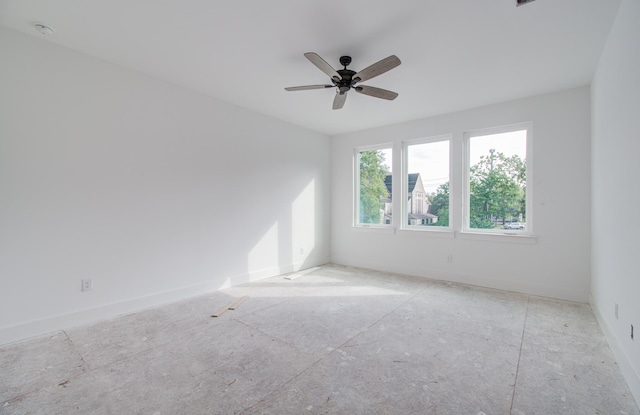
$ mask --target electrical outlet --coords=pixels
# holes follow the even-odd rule
[[[630,335],[632,340],[634,340],[634,328],[632,324],[631,323],[631,328]]]
[[[615,303],[615,317],[617,321],[618,319],[618,309],[619,307],[617,303]]]
[[[300,255],[304,255],[305,254],[305,250],[302,246],[300,249]]]
[[[450,253],[447,257],[447,262],[449,263],[453,263],[453,255],[451,254]]]
[[[92,280],[93,279],[82,279],[81,282],[81,290],[84,291],[91,291],[93,287]]]

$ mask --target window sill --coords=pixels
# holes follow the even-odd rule
[[[537,236],[529,234],[505,233],[471,232],[473,231],[454,231],[450,228],[444,229],[422,229],[404,228],[398,229],[391,226],[369,225],[371,226],[354,225],[350,228],[355,232],[387,234],[396,234],[424,238],[426,234],[427,236],[437,238],[471,240],[512,243],[521,244],[537,244]]]
[[[503,242],[525,244],[537,244],[537,236],[528,234],[504,233],[495,233],[479,232],[465,231],[463,232],[456,232],[454,237],[465,240],[479,240],[486,241]]]
[[[424,237],[424,235],[429,235],[438,238],[442,238],[453,239],[455,236],[455,234],[451,228],[421,228],[415,227],[417,228],[406,227],[408,228],[402,228],[398,230],[398,234],[405,235],[409,235],[413,236]]]
[[[359,232],[364,232],[371,233],[369,232],[378,233],[391,234],[395,233],[395,229],[391,226],[369,225],[370,226],[362,225],[352,225],[352,231]]]

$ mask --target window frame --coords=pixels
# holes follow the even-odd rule
[[[453,134],[441,134],[441,135],[418,138],[402,141],[401,146],[401,176],[400,181],[401,185],[400,196],[401,210],[400,229],[415,232],[450,232],[453,230],[452,221],[452,196],[454,187],[452,178],[453,176]],[[433,143],[447,141],[449,145],[448,163],[449,165],[449,204],[448,208],[449,214],[449,225],[445,227],[433,226],[408,225],[408,176],[409,172],[408,160],[409,146],[416,145]]]
[[[521,236],[533,236],[534,225],[532,172],[533,138],[533,122],[524,122],[522,123],[512,124],[496,127],[492,127],[468,131],[463,133],[463,160],[462,207],[462,234],[498,235]],[[526,200],[525,206],[526,214],[526,228],[522,230],[489,229],[473,228],[470,227],[470,204],[471,200],[470,189],[470,147],[471,139],[476,137],[513,132],[517,131],[526,131],[526,190],[525,194]]]
[[[381,150],[391,150],[391,160],[387,161],[391,166],[392,190],[395,185],[395,175],[393,172],[395,154],[393,142],[386,142],[373,145],[355,147],[352,159],[353,161],[353,178],[352,183],[354,183],[352,195],[353,199],[352,207],[353,211],[352,218],[352,227],[359,229],[378,229],[391,230],[394,226],[395,216],[392,209],[392,220],[390,224],[380,223],[382,224],[360,223],[360,153],[364,151]],[[393,193],[391,196],[393,202]]]

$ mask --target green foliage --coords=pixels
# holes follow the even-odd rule
[[[430,213],[438,216],[438,221],[431,226],[449,226],[449,183],[447,182],[438,187],[436,192],[429,195],[430,206],[429,209]]]
[[[471,217],[470,220],[470,228],[483,229],[493,229],[494,227],[494,223],[489,219],[484,219],[476,217]]]
[[[516,155],[508,157],[499,152],[493,152],[486,156],[482,156],[479,162],[470,168],[470,228],[493,229],[495,221],[522,217],[522,221],[526,221],[526,162]],[[439,186],[436,192],[429,196],[431,204],[430,213],[438,216],[438,222],[433,226],[449,226],[449,182]]]
[[[480,161],[470,169],[470,228],[493,228],[495,219],[500,219],[517,217],[521,214],[525,218],[525,205],[526,163],[516,155],[509,157],[500,152],[491,151],[489,156],[481,156]]]
[[[385,159],[384,155],[381,151],[375,150],[360,152],[360,204],[359,219],[360,223],[373,223],[378,224],[382,222],[382,215],[381,211],[383,206],[381,199],[387,197],[388,193],[384,181],[389,169],[384,163]]]

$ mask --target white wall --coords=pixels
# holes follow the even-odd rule
[[[100,60],[6,29],[0,29],[0,308],[0,344],[86,322],[268,276],[329,262],[330,138],[249,111]],[[83,294],[80,290],[81,278],[93,278],[94,290]]]
[[[586,302],[588,298],[590,267],[590,91],[588,86],[551,94],[375,129],[332,137],[332,260],[337,263],[372,268],[564,299]],[[461,237],[444,237],[430,233],[405,232],[389,233],[369,229],[361,230],[352,228],[353,190],[353,149],[358,146],[406,140],[453,133],[454,154],[460,154],[464,131],[501,126],[529,121],[533,122],[533,212],[535,219],[533,232],[537,235],[535,244],[516,243],[512,240],[472,240]],[[462,170],[462,163],[458,157],[454,161],[455,169]],[[447,263],[448,254],[453,254],[453,263]]]
[[[635,231],[640,205],[640,187],[638,183],[640,176],[640,125],[638,121],[640,114],[640,27],[640,0],[624,0],[621,4],[618,14],[602,54],[592,86],[593,143],[592,150],[592,208],[595,218],[592,237],[592,261],[591,302],[637,402],[640,402],[640,281],[640,269],[637,256],[639,245]],[[635,327],[634,340],[630,340],[630,324]],[[618,319],[615,318],[615,303],[619,306]]]

